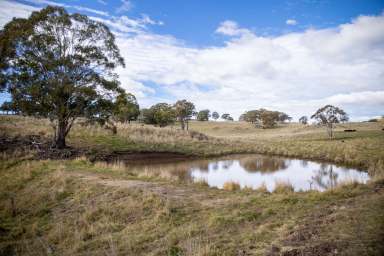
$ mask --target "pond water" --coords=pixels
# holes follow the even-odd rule
[[[322,191],[336,186],[342,182],[356,181],[360,183],[366,183],[370,177],[366,172],[362,172],[356,169],[345,168],[331,164],[273,156],[259,155],[253,154],[251,155],[233,155],[214,159],[192,160],[180,161],[172,163],[157,163],[150,160],[146,163],[137,164],[127,163],[126,165],[128,169],[140,175],[151,176],[158,176],[172,179],[180,181],[193,182],[204,180],[211,187],[223,188],[224,183],[229,182],[237,182],[242,188],[246,187],[256,189],[264,184],[269,191],[273,191],[278,182],[291,183],[295,191],[304,191],[312,189]]]

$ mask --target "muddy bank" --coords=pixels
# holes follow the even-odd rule
[[[147,151],[141,152],[134,152],[116,151],[106,156],[104,160],[108,162],[108,163],[119,162],[139,164],[158,163],[167,163],[195,159],[196,157],[179,153],[171,152],[151,152]]]
[[[51,160],[72,159],[83,156],[87,157],[91,161],[105,161],[109,163],[120,161],[120,162],[140,164],[155,163],[164,163],[189,160],[197,157],[174,152],[162,152],[144,151],[140,152],[124,151],[114,151],[110,152],[96,149],[97,148],[78,148],[68,146],[66,149],[58,149],[53,147],[51,139],[38,135],[19,136],[11,137],[4,135],[0,135],[0,152],[9,155],[19,156],[32,154],[32,159],[36,160],[53,159]]]

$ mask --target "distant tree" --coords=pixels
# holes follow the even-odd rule
[[[307,116],[303,116],[299,118],[299,122],[302,124],[306,125],[308,122],[308,117]]]
[[[138,121],[147,124],[155,124],[155,122],[153,112],[150,108],[144,108],[140,110],[140,113],[138,117]]]
[[[123,92],[117,96],[115,103],[115,109],[113,114],[116,120],[120,122],[126,122],[130,123],[130,121],[138,120],[137,119],[140,113],[139,106],[137,102],[136,97],[132,94]]]
[[[319,124],[324,126],[326,127],[329,138],[332,139],[333,137],[333,129],[335,124],[338,123],[342,122],[344,120],[348,120],[348,116],[345,111],[337,107],[331,105],[327,105],[317,110],[311,117],[311,119],[315,119]]]
[[[288,118],[283,118],[282,116],[282,112],[266,110],[261,108],[262,109],[248,111],[243,114],[243,116],[244,120],[253,124],[257,125],[257,126],[261,124],[261,127],[265,129],[266,128],[271,128],[276,125],[276,123],[282,120],[286,120]],[[289,117],[288,115],[285,116]]]
[[[164,127],[170,124],[174,123],[176,117],[175,116],[175,111],[172,106],[172,105],[165,103],[159,103],[152,106],[148,109],[143,109],[141,112],[142,117],[142,121],[147,124],[151,124],[161,126],[159,127]]]
[[[220,116],[218,112],[214,111],[212,114],[212,118],[215,120],[217,120]]]
[[[244,116],[244,121],[249,122],[253,124],[257,123],[258,122],[262,120],[260,120],[261,118],[261,111],[259,110],[250,110],[252,111],[248,111],[243,114]]]
[[[202,110],[198,112],[197,116],[197,120],[200,121],[208,121],[210,116],[210,110],[206,109],[204,110]]]
[[[270,128],[274,127],[279,119],[279,112],[275,111],[271,111],[263,109],[261,112],[260,117],[262,123],[262,127],[263,129]]]
[[[292,119],[292,117],[291,117],[287,114],[283,112],[278,112],[278,121],[281,122],[289,121],[289,123]]]
[[[124,66],[124,62],[115,43],[115,38],[106,25],[80,14],[70,14],[63,8],[49,6],[39,11],[33,12],[29,18],[16,18],[4,26],[0,33],[0,85],[10,93],[15,104],[23,114],[45,117],[51,121],[55,130],[54,143],[57,148],[64,148],[66,144],[66,137],[78,117],[94,117],[101,116],[103,112],[110,113],[112,102],[121,89],[117,80],[117,74],[112,71],[119,65]],[[106,106],[107,110],[99,109]]]
[[[231,114],[225,113],[223,114],[222,114],[221,118],[228,121],[233,121],[234,119],[229,115]]]
[[[231,115],[227,113],[225,113],[221,115],[221,118],[225,120]]]
[[[186,101],[188,100],[178,100],[174,105],[176,119],[180,122],[182,130],[184,130],[187,123],[187,131],[188,129],[188,120],[193,116],[195,108],[194,104],[191,102]]]

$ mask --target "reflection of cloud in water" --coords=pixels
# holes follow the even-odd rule
[[[232,160],[224,160],[226,161],[222,161],[222,166],[224,169],[228,169],[233,165],[234,161]]]
[[[356,180],[360,182],[366,182],[369,178],[368,174],[357,170],[338,167],[334,165],[295,159],[287,159],[280,157],[257,155],[236,155],[213,159],[192,160],[172,163],[157,163],[136,165],[128,164],[127,168],[130,172],[134,172],[139,176],[151,176],[180,181],[185,182],[191,182],[201,180],[206,180],[210,187],[222,187],[225,182],[231,181],[238,182],[241,187],[247,186],[257,188],[264,184],[266,185],[268,190],[272,191],[275,187],[276,180],[289,181],[293,186],[296,191],[314,189],[322,191],[337,186],[340,182]]]

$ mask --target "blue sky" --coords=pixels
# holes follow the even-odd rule
[[[127,63],[127,68],[118,70],[122,84],[126,90],[134,93],[143,107],[162,101],[171,103],[178,99],[185,98],[194,102],[199,109],[207,108],[221,112],[230,112],[235,118],[246,110],[264,107],[287,112],[296,118],[302,115],[309,115],[320,106],[329,103],[344,107],[354,120],[360,120],[384,114],[384,84],[384,53],[384,0],[316,0],[256,1],[248,0],[238,1],[220,0],[202,1],[108,0],[69,0],[65,1],[31,0],[18,1],[4,0],[0,2],[0,27],[14,16],[26,17],[33,11],[50,4],[64,6],[69,12],[80,12],[108,25],[115,34],[121,51]]]

